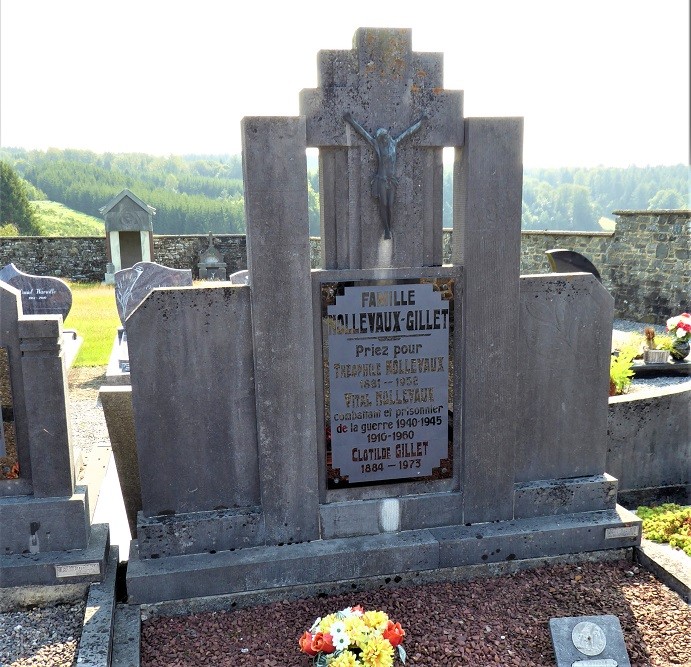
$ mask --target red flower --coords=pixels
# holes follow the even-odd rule
[[[331,634],[327,633],[323,634],[319,631],[312,640],[312,648],[317,652],[330,653],[334,652],[335,648],[333,642],[333,638]]]
[[[402,642],[405,632],[402,627],[400,623],[394,623],[389,619],[386,630],[383,633],[383,638],[389,641],[390,644],[394,647],[398,646]]]
[[[312,636],[309,631],[305,631],[305,632],[299,639],[299,644],[301,651],[311,656],[315,656],[318,652],[313,646],[313,640]]]

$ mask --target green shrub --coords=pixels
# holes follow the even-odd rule
[[[654,508],[642,506],[637,508],[637,514],[643,521],[642,528],[644,537],[652,541],[660,543],[668,543],[672,546],[682,550],[691,557],[691,507],[683,507],[675,504],[667,503]]]
[[[632,367],[634,359],[639,355],[641,345],[639,337],[630,337],[620,348],[617,354],[612,354],[610,362],[610,394],[616,395],[620,395],[626,392],[631,384],[634,373]]]

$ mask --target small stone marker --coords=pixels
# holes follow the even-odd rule
[[[193,285],[191,269],[174,269],[152,262],[138,262],[131,267],[117,272],[115,276],[115,295],[118,314],[123,325],[131,313],[153,289],[160,287],[168,287],[189,286]]]
[[[223,260],[223,256],[221,252],[214,247],[213,234],[209,231],[209,245],[207,249],[200,254],[200,260],[198,264],[199,278],[203,280],[214,281],[226,281],[226,269],[227,265]]]
[[[11,263],[0,270],[0,281],[10,285],[21,292],[23,315],[37,315],[60,314],[65,320],[71,308],[72,302],[72,295],[69,286],[63,281],[57,278],[27,274],[17,269],[15,265]]]
[[[549,623],[556,659],[557,667],[632,667],[627,653],[620,623],[617,617],[612,615],[568,617],[550,619]]]

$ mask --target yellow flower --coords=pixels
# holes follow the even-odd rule
[[[323,633],[328,633],[330,630],[331,624],[339,620],[336,614],[329,614],[328,616],[324,617],[321,621],[319,625],[319,630]]]
[[[386,613],[379,611],[366,611],[363,616],[363,620],[368,627],[378,630],[382,633],[387,627],[388,621],[389,619]]]
[[[337,656],[332,659],[328,660],[327,664],[331,667],[359,667],[360,664],[357,660],[355,654],[348,650],[345,650]]]
[[[368,629],[361,617],[356,616],[352,616],[348,617],[344,620],[345,627],[345,631],[350,635],[360,634],[362,631]]]
[[[392,667],[394,659],[394,649],[389,642],[378,636],[373,636],[363,649],[361,656],[365,667]]]

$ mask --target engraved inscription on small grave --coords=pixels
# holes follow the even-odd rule
[[[2,420],[0,424],[0,480],[15,479],[19,477],[19,468],[15,435],[13,399],[10,378],[8,353],[6,348],[0,346],[0,406],[2,414]]]
[[[334,489],[352,484],[375,483],[393,480],[451,477],[448,410],[450,376],[449,345],[453,314],[453,281],[446,279],[420,279],[326,283],[322,285],[322,302],[328,486]]]

